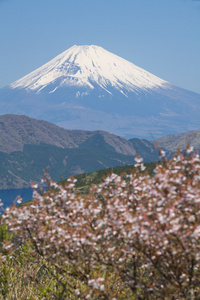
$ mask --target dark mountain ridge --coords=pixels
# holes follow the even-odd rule
[[[99,131],[66,130],[48,122],[36,120],[23,115],[4,115],[0,117],[0,164],[1,168],[0,179],[0,189],[13,188],[21,188],[30,186],[31,180],[40,181],[43,176],[43,169],[49,166],[48,171],[53,179],[57,181],[66,178],[71,174],[75,175],[94,171],[111,167],[130,165],[134,164],[134,159],[137,153],[142,154],[145,162],[150,162],[158,159],[158,150],[154,149],[154,145],[146,140],[133,139],[129,141],[125,139],[107,132]]]
[[[75,175],[112,167],[130,165],[134,164],[134,159],[137,153],[144,158],[144,162],[159,161],[159,149],[153,146],[158,143],[158,147],[162,147],[166,152],[166,157],[170,158],[178,146],[185,148],[189,139],[191,145],[200,150],[200,131],[190,132],[183,134],[167,137],[151,142],[147,140],[135,138],[128,140],[103,131],[66,130],[48,122],[36,120],[25,116],[11,115],[2,115],[0,118],[0,162],[1,169],[0,178],[0,189],[30,187],[31,180],[40,181],[43,176],[43,169],[49,166],[48,171],[53,179],[57,181],[66,178],[71,174]]]
[[[22,115],[7,114],[0,116],[0,151],[4,152],[9,153],[16,151],[23,151],[23,147],[28,144],[35,145],[39,145],[40,143],[44,143],[49,145],[53,145],[62,148],[76,148],[86,140],[94,135],[98,134],[102,135],[107,143],[114,147],[117,153],[132,155],[136,154],[136,153],[131,143],[124,138],[111,134],[107,132],[99,131],[71,130],[64,129],[46,121],[40,120],[36,120],[32,118]]]

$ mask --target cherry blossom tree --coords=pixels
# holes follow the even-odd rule
[[[136,167],[130,175],[121,175],[111,174],[106,177],[101,184],[91,187],[88,195],[80,195],[75,192],[75,180],[72,176],[67,180],[65,186],[56,184],[46,175],[46,180],[51,188],[42,195],[35,191],[33,200],[30,205],[20,207],[12,206],[6,209],[3,215],[4,222],[9,226],[10,231],[16,234],[23,244],[28,246],[35,263],[42,263],[51,276],[55,279],[60,287],[58,293],[52,292],[55,298],[62,299],[193,299],[199,299],[200,289],[200,156],[188,146],[186,156],[179,152],[170,160],[157,164],[153,177],[147,173],[140,157],[136,157]],[[12,245],[8,242],[3,244],[4,251],[12,251]]]

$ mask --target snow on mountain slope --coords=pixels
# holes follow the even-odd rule
[[[101,130],[128,138],[136,137],[150,139],[154,139],[166,135],[177,134],[183,132],[200,129],[200,95],[177,87],[159,78],[118,56],[113,54],[98,46],[73,46],[38,69],[0,90],[0,114],[23,114],[33,118],[46,120],[68,129]]]
[[[26,88],[40,92],[43,88],[59,79],[59,86],[56,86],[50,93],[55,92],[57,88],[65,86],[83,87],[89,87],[90,89],[94,89],[94,83],[98,85],[103,89],[110,93],[108,86],[114,87],[122,93],[124,89],[128,91],[136,91],[140,89],[146,90],[164,86],[168,83],[167,82],[138,67],[122,58],[109,52],[102,48],[97,46],[77,46],[75,45],[56,57],[46,64],[19,80],[10,85],[13,88]]]

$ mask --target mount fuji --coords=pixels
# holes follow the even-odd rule
[[[0,90],[0,114],[23,114],[38,119],[43,119],[68,129],[103,130],[125,137],[156,138],[166,135],[200,129],[200,94],[185,90],[175,86],[161,79],[118,56],[113,54],[98,46],[79,46],[75,45],[38,69]]]

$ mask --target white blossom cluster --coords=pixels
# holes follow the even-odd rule
[[[200,159],[198,154],[194,153],[186,157],[178,153],[170,160],[157,165],[154,176],[134,170],[130,175],[121,176],[112,174],[105,178],[101,184],[91,187],[89,195],[83,196],[76,194],[74,190],[75,178],[69,178],[64,186],[51,183],[53,188],[41,195],[35,192],[35,197],[30,206],[19,207],[13,206],[7,209],[3,216],[10,229],[18,234],[24,241],[31,240],[39,255],[53,264],[57,263],[62,268],[71,265],[82,273],[84,282],[89,288],[84,297],[90,297],[93,290],[101,297],[108,295],[108,285],[105,276],[98,277],[92,270],[96,268],[102,269],[103,274],[107,274],[108,270],[112,270],[131,291],[141,288],[150,293],[156,290],[162,294],[168,285],[175,286],[182,296],[192,287],[199,286],[200,270]],[[144,261],[141,269],[148,273],[149,283],[141,276],[136,276],[134,272],[130,272],[129,264],[133,263],[142,256]],[[159,274],[163,284],[158,284],[157,276],[151,274]],[[141,164],[143,159],[136,157],[136,163]]]

